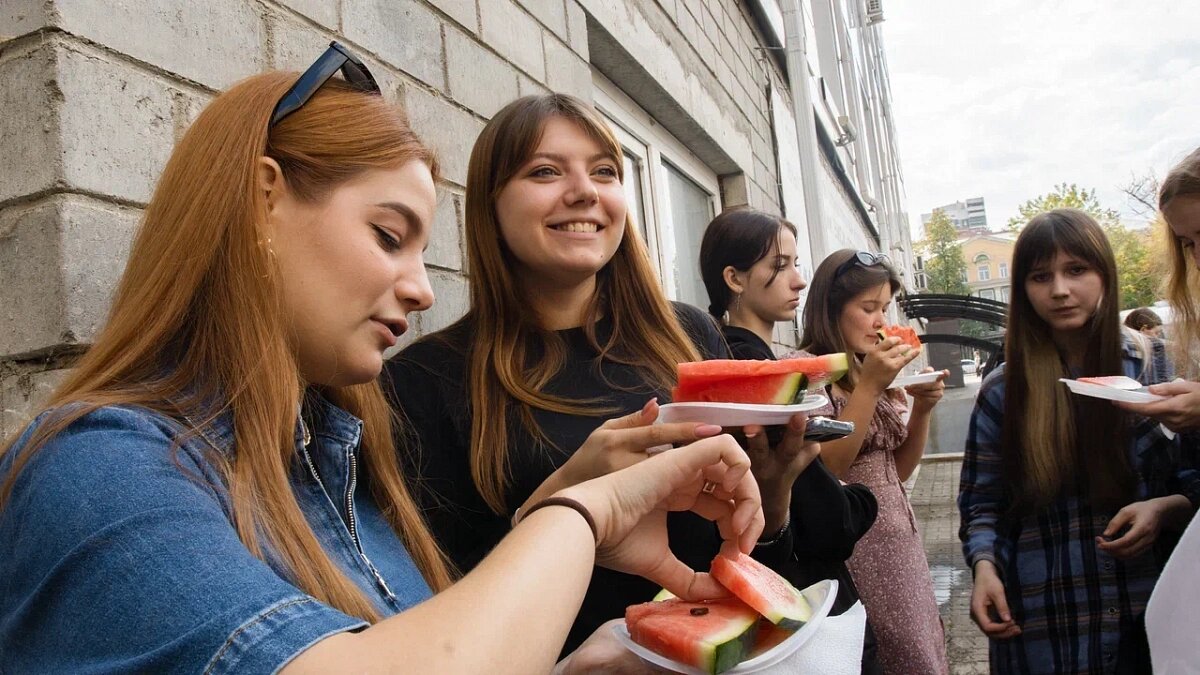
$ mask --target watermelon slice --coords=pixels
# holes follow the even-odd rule
[[[896,325],[892,326],[887,326],[877,332],[881,341],[889,337],[897,337],[901,338],[901,344],[906,344],[914,348],[920,348],[922,344],[917,333],[912,327],[903,325]]]
[[[672,402],[715,402],[786,405],[798,403],[804,398],[806,390],[820,388],[844,375],[849,366],[845,353],[825,356],[779,360],[716,360],[682,363],[678,365],[678,383],[672,394]]]
[[[760,617],[757,629],[756,638],[748,658],[753,658],[777,646],[795,633],[795,630],[787,629],[772,623],[764,617]]]
[[[701,602],[690,602],[674,598],[661,601],[634,605],[627,608],[625,618],[630,637],[635,643],[670,659],[715,674],[729,670],[748,657],[754,645],[760,616],[756,611],[737,598],[726,598]]]
[[[812,608],[800,592],[777,573],[740,551],[735,559],[719,554],[712,562],[710,574],[733,594],[773,623],[787,630],[796,630],[812,619]]]
[[[1083,377],[1077,378],[1077,381],[1111,387],[1124,390],[1137,390],[1146,386],[1132,378],[1125,376],[1099,376],[1097,377]]]

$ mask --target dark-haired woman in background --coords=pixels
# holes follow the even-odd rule
[[[1143,307],[1131,311],[1126,317],[1124,325],[1147,336],[1157,338],[1163,338],[1163,323],[1161,318],[1153,310]]]
[[[776,359],[769,345],[776,323],[793,319],[800,301],[799,294],[807,285],[800,273],[795,225],[780,217],[752,209],[742,208],[727,210],[715,218],[706,229],[700,249],[700,271],[710,299],[709,311],[719,323],[735,359]],[[796,477],[773,466],[771,450],[757,452],[754,444],[747,444],[759,485],[790,481],[790,510],[792,558],[780,571],[799,589],[826,578],[839,579],[839,593],[832,612],[841,613],[858,601],[858,594],[845,563],[860,538],[869,530],[875,519],[878,504],[870,490],[861,484],[843,485],[817,457]],[[864,648],[863,673],[881,672],[875,658],[875,639],[868,624]],[[774,506],[764,503],[765,510]]]
[[[1179,437],[1169,440],[1154,420],[1118,411],[1108,401],[1072,395],[1058,380],[1063,377],[1126,375],[1148,385],[1165,379],[1168,368],[1160,341],[1146,354],[1122,331],[1118,317],[1117,269],[1106,235],[1090,216],[1076,209],[1057,209],[1036,216],[1025,226],[1015,246],[1005,363],[983,382],[969,427],[958,500],[965,557],[975,576],[970,615],[989,638],[992,673],[1150,673],[1150,660],[1142,623],[1147,601],[1163,564],[1162,530],[1184,526],[1200,498],[1200,477],[1179,464]]]

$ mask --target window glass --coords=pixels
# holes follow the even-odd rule
[[[990,280],[990,268],[988,264],[978,265],[977,271],[978,275],[978,280],[983,281]]]
[[[668,162],[662,162],[667,178],[666,189],[675,246],[675,274],[676,298],[690,304],[700,307],[708,307],[708,298],[699,271],[699,256],[701,240],[705,228],[714,215],[712,208],[712,196],[683,173]]]
[[[1008,266],[1007,262],[999,262],[998,265],[999,278],[1008,278]]]
[[[624,179],[623,186],[627,201],[629,214],[640,233],[646,238],[647,234],[642,179],[643,172],[641,159],[623,148],[623,165]]]

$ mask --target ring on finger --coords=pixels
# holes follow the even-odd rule
[[[701,489],[701,493],[711,494],[713,493],[717,485],[714,481],[706,480],[703,485]]]

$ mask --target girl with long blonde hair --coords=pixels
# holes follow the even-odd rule
[[[1168,397],[1163,401],[1141,404],[1120,404],[1127,410],[1155,418],[1172,430],[1181,432],[1200,430],[1200,382],[1196,381],[1200,373],[1200,148],[1196,148],[1172,168],[1160,186],[1158,206],[1167,228],[1170,256],[1170,272],[1166,284],[1166,291],[1171,309],[1170,333],[1177,371],[1188,378],[1154,386],[1150,392]]]
[[[727,435],[710,438],[607,477],[571,486],[525,509],[527,516],[475,572],[452,586],[446,563],[407,490],[394,444],[392,414],[377,383],[384,352],[406,330],[408,313],[429,307],[433,299],[421,257],[434,219],[436,164],[397,109],[385,102],[362,62],[335,43],[305,74],[270,73],[246,79],[212,101],[179,142],[148,205],[104,329],[47,406],[0,454],[0,670],[7,672],[277,672],[381,671],[404,667],[424,672],[545,672],[553,666],[595,564],[647,576],[686,595],[721,594],[707,575],[697,575],[670,554],[662,524],[667,510],[694,510],[716,521],[733,546],[749,552],[762,526],[747,457]]]
[[[700,310],[667,300],[655,275],[642,238],[630,220],[625,197],[621,148],[605,122],[590,105],[565,94],[519,98],[498,112],[480,134],[471,153],[466,190],[465,235],[470,275],[470,309],[459,322],[406,348],[386,365],[396,404],[410,422],[414,488],[439,542],[460,571],[470,571],[509,530],[513,517],[550,492],[645,460],[648,448],[686,442],[720,433],[717,426],[679,423],[655,425],[658,400],[667,401],[678,363],[728,355],[716,325]],[[566,647],[571,650],[606,621],[621,618],[627,605],[650,600],[658,589],[643,579],[598,568]],[[719,548],[710,525],[686,516],[669,519],[672,546],[686,562],[705,566]],[[802,446],[803,419],[784,442]],[[768,537],[784,529],[783,513],[767,525]],[[786,544],[770,549],[786,560]],[[756,554],[771,557],[764,546]]]
[[[1163,564],[1163,529],[1182,528],[1200,496],[1200,476],[1180,464],[1178,439],[1170,440],[1155,421],[1121,412],[1106,401],[1071,394],[1059,380],[1065,377],[1125,375],[1148,385],[1166,378],[1168,367],[1161,342],[1150,338],[1151,350],[1140,349],[1119,323],[1117,267],[1103,230],[1086,213],[1073,209],[1057,209],[1035,216],[1022,230],[1013,252],[1013,281],[1006,339],[1006,362],[983,382],[969,428],[958,498],[965,558],[975,574],[970,615],[989,638],[993,673],[1150,672],[1142,622],[1147,600]]]

